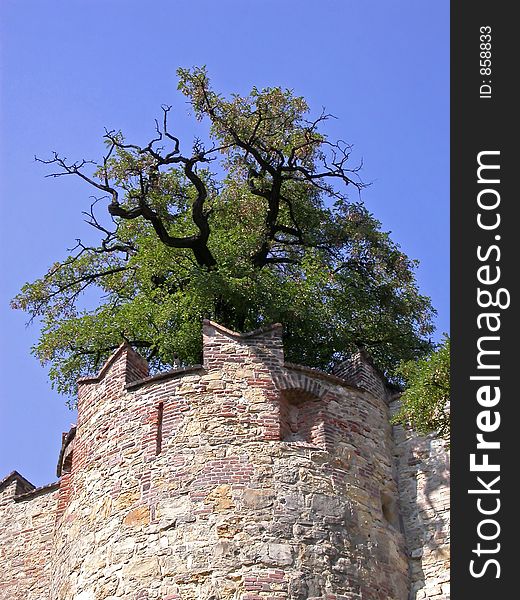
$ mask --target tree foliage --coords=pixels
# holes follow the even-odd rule
[[[398,371],[403,378],[406,384],[405,390],[401,397],[402,405],[400,411],[394,416],[394,422],[410,426],[419,433],[424,434],[435,432],[441,437],[448,439],[450,434],[450,416],[449,411],[450,389],[450,338],[446,335],[441,344],[425,358],[415,361],[408,361],[401,364]]]
[[[59,391],[73,395],[76,378],[96,370],[109,353],[125,339],[143,353],[155,369],[165,368],[177,362],[192,363],[200,361],[202,317],[209,317],[235,330],[246,331],[271,322],[283,322],[288,360],[323,368],[363,345],[388,374],[400,360],[416,358],[428,351],[432,312],[429,299],[419,293],[414,276],[415,265],[384,232],[360,200],[359,166],[350,166],[350,146],[342,141],[330,141],[323,129],[330,116],[324,112],[311,119],[306,100],[283,88],[254,89],[246,96],[223,97],[212,89],[205,69],[178,70],[180,91],[187,97],[197,120],[210,124],[204,140],[196,138],[187,154],[169,126],[170,107],[165,106],[152,140],[142,147],[128,142],[120,131],[107,131],[104,137],[107,150],[101,162],[70,161],[56,153],[44,162],[56,168],[49,177],[76,176],[96,190],[98,196],[84,215],[99,237],[93,245],[80,240],[67,258],[54,264],[43,277],[24,286],[12,304],[42,321],[41,337],[32,351],[45,364],[50,365],[50,378]],[[353,189],[353,199],[346,196],[346,189]]]

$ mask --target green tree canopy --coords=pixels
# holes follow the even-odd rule
[[[403,377],[406,384],[405,390],[401,397],[401,408],[392,421],[414,428],[419,433],[424,434],[435,432],[444,439],[448,439],[450,434],[450,416],[449,411],[450,389],[450,338],[446,335],[443,340],[434,351],[424,358],[416,361],[408,361],[401,364],[397,372]]]
[[[271,322],[283,322],[287,358],[295,362],[325,368],[363,345],[389,375],[400,360],[421,357],[429,348],[433,309],[428,298],[419,294],[414,275],[415,265],[384,232],[360,200],[359,166],[350,167],[350,145],[329,140],[323,129],[330,116],[323,112],[311,119],[306,101],[283,88],[252,89],[248,96],[222,97],[212,89],[205,68],[179,69],[179,90],[189,99],[196,119],[210,124],[204,141],[197,137],[186,154],[179,138],[170,131],[166,105],[152,141],[142,146],[128,142],[120,131],[105,132],[106,153],[98,164],[87,161],[70,162],[58,154],[43,162],[56,168],[49,176],[78,176],[99,193],[85,215],[98,236],[95,244],[80,241],[65,260],[54,263],[42,278],[25,285],[11,304],[42,321],[41,335],[33,351],[43,364],[49,364],[51,381],[60,392],[74,394],[76,379],[97,369],[110,352],[124,340],[143,352],[155,370],[165,368],[177,362],[192,363],[200,361],[202,317],[209,317],[234,330],[246,331]],[[344,192],[353,189],[352,199]]]

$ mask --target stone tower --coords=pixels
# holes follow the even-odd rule
[[[4,519],[19,519],[22,528],[32,527],[41,502],[56,508],[40,522],[40,532],[30,536],[38,557],[47,555],[33,567],[29,556],[21,569],[9,537],[2,563],[24,573],[21,583],[0,577],[0,598],[39,600],[283,600],[408,600],[410,588],[409,564],[399,503],[394,442],[388,416],[389,391],[380,375],[363,353],[343,365],[335,375],[284,362],[280,325],[240,335],[208,320],[203,325],[203,364],[149,377],[147,363],[126,344],[118,348],[96,377],[79,380],[77,425],[64,437],[58,465],[59,484],[38,493],[20,476],[11,476],[13,492],[5,502]]]

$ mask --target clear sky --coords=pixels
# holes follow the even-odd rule
[[[306,97],[316,113],[324,106],[338,118],[329,125],[331,135],[355,145],[355,155],[364,160],[363,180],[373,184],[363,192],[362,199],[409,256],[420,260],[418,279],[422,292],[430,296],[438,312],[436,340],[449,325],[449,1],[416,0],[285,0],[200,0],[195,3],[160,0],[52,0],[0,0],[1,79],[0,240],[0,479],[15,468],[38,486],[53,481],[62,434],[75,422],[75,415],[49,386],[46,372],[29,352],[38,335],[37,324],[26,328],[27,316],[7,306],[24,282],[40,277],[85,231],[80,211],[88,208],[90,190],[78,180],[43,178],[50,171],[34,161],[34,155],[48,157],[54,149],[70,159],[101,157],[104,127],[123,130],[135,143],[147,143],[163,102],[175,106],[170,124],[185,138],[194,134],[185,103],[176,90],[175,68],[206,64],[215,89],[225,93],[247,93],[251,87],[285,86]]]

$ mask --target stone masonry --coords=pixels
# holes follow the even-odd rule
[[[120,346],[95,377],[79,380],[77,425],[64,435],[58,466],[59,482],[37,489],[15,471],[0,482],[0,600],[413,600],[449,598],[448,495],[446,452],[437,440],[415,436],[388,423],[393,394],[363,351],[342,365],[332,374],[284,362],[281,326],[277,325],[246,334],[238,334],[206,320],[203,327],[203,364],[149,377],[146,361],[126,345]]]

